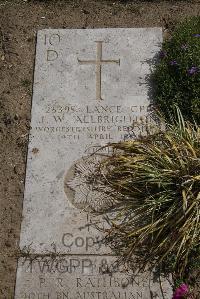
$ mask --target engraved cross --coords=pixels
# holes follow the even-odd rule
[[[82,60],[78,59],[79,64],[82,65],[86,64],[90,65],[92,64],[96,65],[96,99],[98,100],[102,100],[101,95],[101,70],[102,64],[107,64],[114,63],[120,65],[120,59],[116,60],[103,60],[102,57],[102,45],[103,41],[96,41],[97,45],[97,49],[96,60]]]

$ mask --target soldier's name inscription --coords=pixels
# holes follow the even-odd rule
[[[106,256],[98,257],[90,257],[86,256],[80,257],[73,256],[69,257],[63,256],[64,257],[51,258],[49,257],[37,258],[33,260],[25,259],[21,260],[21,265],[26,273],[27,282],[32,275],[36,274],[35,287],[20,293],[20,299],[75,299],[155,299],[160,298],[160,292],[155,292],[153,289],[153,278],[148,271],[142,275],[134,275],[130,273],[124,274],[114,259]],[[163,281],[163,277],[160,281],[160,286],[164,297],[167,293],[167,289],[162,285]],[[53,278],[54,288],[49,291]],[[155,278],[156,280],[156,276],[154,272]]]
[[[58,105],[48,105],[41,117],[38,124],[34,127],[32,129],[43,132],[60,134],[63,138],[67,138],[76,140],[82,138],[85,132],[87,139],[102,140],[114,140],[114,137],[111,131],[115,130],[120,137],[118,138],[122,140],[131,135],[133,137],[139,135],[147,135],[156,125],[153,113],[153,105],[150,104],[146,105],[133,105],[129,106],[115,105],[89,105],[67,104],[63,106]]]

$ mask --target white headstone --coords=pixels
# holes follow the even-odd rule
[[[116,299],[138,299],[163,298],[167,299],[171,298],[171,288],[165,280],[161,289],[159,283],[154,283],[148,273],[140,275],[133,279],[119,270],[112,274],[108,270],[107,266],[113,265],[115,258],[110,250],[101,243],[102,234],[91,225],[93,215],[87,211],[88,204],[99,205],[94,200],[93,195],[84,183],[83,173],[92,173],[90,161],[82,162],[87,156],[109,142],[114,142],[128,138],[135,138],[140,134],[146,134],[151,120],[151,104],[149,96],[148,76],[162,41],[162,32],[160,28],[126,29],[119,29],[69,30],[43,30],[38,32],[32,108],[31,128],[28,153],[26,179],[20,245],[24,257],[19,259],[15,294],[15,299]],[[101,219],[95,218],[97,222]]]

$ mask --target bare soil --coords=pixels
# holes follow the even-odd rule
[[[187,16],[200,15],[200,1],[157,1],[153,2],[133,1],[120,1],[116,0],[110,1],[97,0],[51,1],[33,1],[29,2],[25,0],[11,1],[0,1],[0,149],[0,232],[0,299],[13,299],[17,258],[20,254],[18,246],[19,242],[20,226],[22,219],[22,210],[25,170],[27,146],[31,112],[31,101],[36,35],[38,29],[47,28],[89,28],[112,27],[147,27],[162,26],[166,37],[171,31],[176,23]]]

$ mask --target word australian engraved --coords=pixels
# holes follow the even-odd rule
[[[120,59],[116,60],[103,60],[102,57],[102,47],[103,41],[96,41],[97,45],[97,51],[96,60],[82,60],[78,59],[79,64],[82,65],[88,64],[89,65],[93,64],[96,65],[96,100],[102,100],[101,93],[101,68],[102,64],[107,64],[114,63],[120,65]]]

